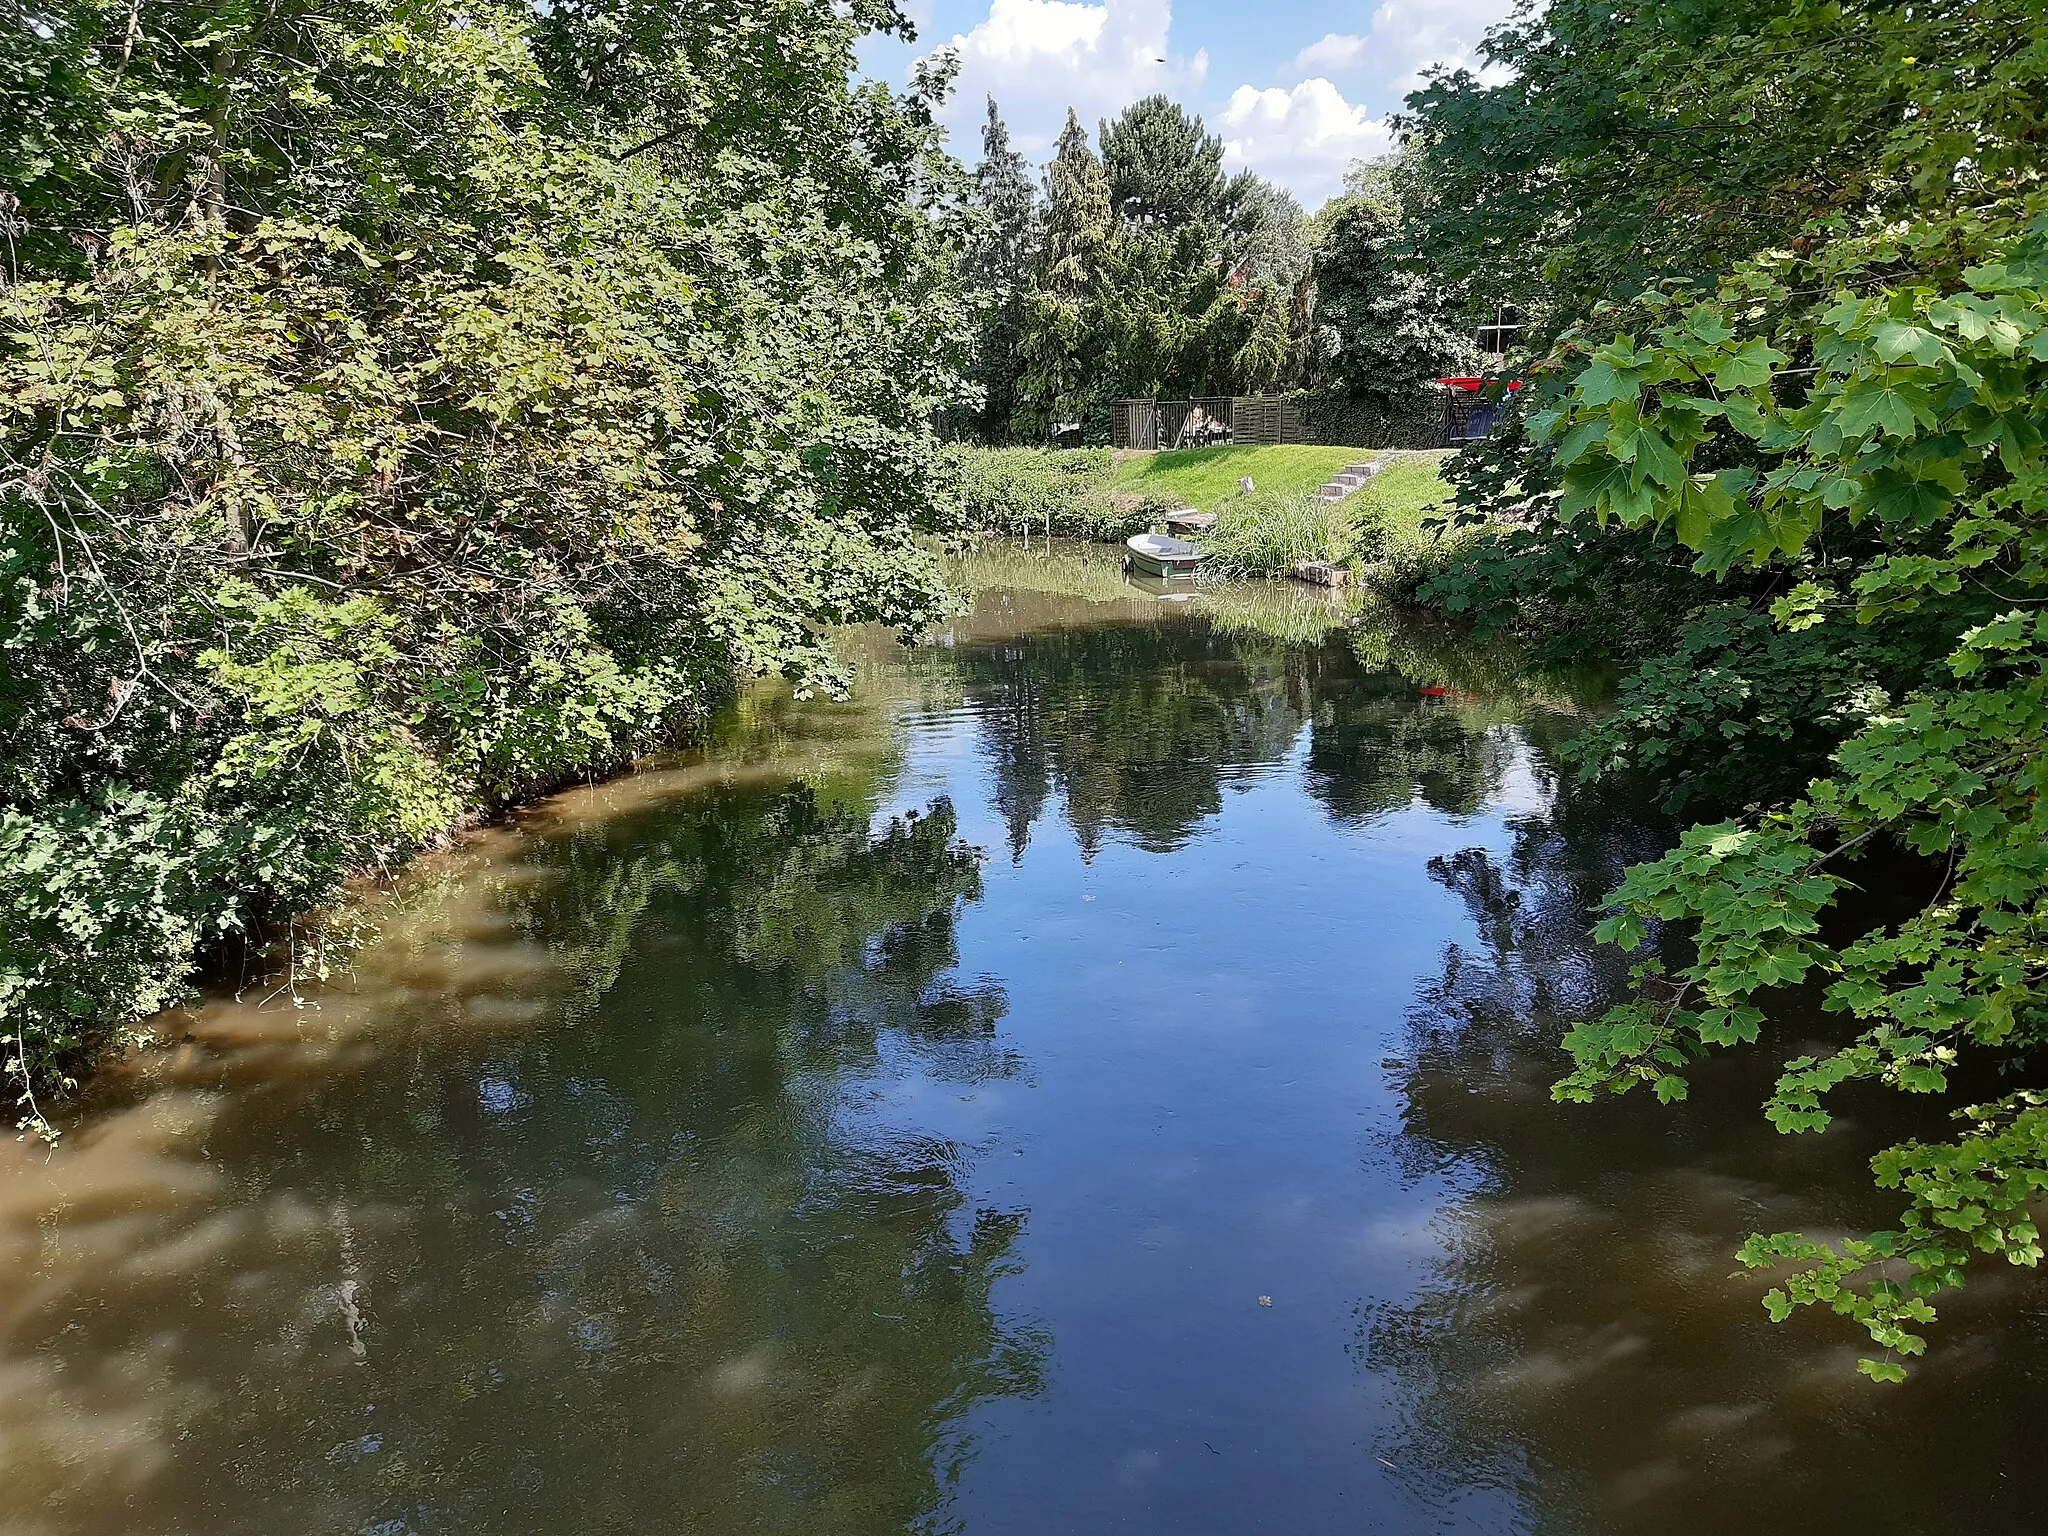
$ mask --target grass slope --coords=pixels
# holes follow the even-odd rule
[[[1305,445],[1232,445],[1200,449],[1174,450],[1128,456],[1117,463],[1111,484],[1114,491],[1169,495],[1205,511],[1214,510],[1217,502],[1237,493],[1239,477],[1250,476],[1260,491],[1290,496],[1311,493],[1345,466],[1377,457],[1373,450]]]
[[[1375,584],[1406,592],[1429,573],[1453,545],[1427,524],[1448,506],[1453,492],[1440,475],[1446,451],[1382,451],[1369,455],[1381,468],[1379,474],[1345,499],[1325,505],[1304,492],[1273,489],[1262,479],[1253,495],[1227,494],[1212,503],[1220,522],[1201,541],[1218,569],[1244,576],[1285,576],[1306,560],[1353,567]]]
[[[1415,533],[1426,518],[1443,513],[1452,500],[1452,490],[1442,477],[1441,469],[1453,450],[1384,450],[1368,455],[1383,464],[1382,472],[1353,497],[1365,496],[1378,510],[1389,537]]]

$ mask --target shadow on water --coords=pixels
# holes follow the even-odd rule
[[[0,1193],[0,1265],[6,1269],[0,1528],[29,1531],[897,1531],[936,1509],[964,1451],[949,1427],[979,1395],[1035,1391],[1045,1345],[1028,1324],[998,1324],[989,1289],[1010,1263],[1022,1213],[969,1203],[959,1180],[972,1151],[871,1112],[877,1085],[988,1082],[1018,1068],[996,1031],[1006,1004],[999,982],[958,975],[952,925],[980,889],[979,856],[959,841],[945,800],[887,823],[777,775],[745,776],[512,838],[422,873],[361,965],[360,984],[307,1016],[220,1003],[190,1021],[197,1042],[153,1068],[155,1092],[79,1131],[46,1168],[12,1168]]]
[[[18,1146],[0,1175],[0,1533],[35,1533],[974,1532],[1520,1531],[1721,1533],[1787,1521],[1818,1528],[2023,1530],[2034,1404],[2048,1371],[2039,1295],[2019,1274],[1975,1281],[1905,1390],[1873,1391],[1853,1375],[1856,1340],[1823,1318],[1770,1327],[1731,1255],[1752,1229],[1863,1230],[1891,1215],[1863,1165],[1900,1111],[1873,1099],[1820,1138],[1777,1138],[1757,1113],[1769,1062],[1735,1058],[1699,1072],[1688,1104],[1552,1105],[1562,1029],[1624,988],[1623,962],[1584,937],[1601,893],[1672,834],[1627,793],[1562,777],[1555,748],[1598,701],[1598,679],[1524,678],[1510,649],[1291,585],[1125,583],[1102,554],[1058,546],[980,551],[974,611],[911,650],[871,633],[847,638],[862,684],[851,704],[750,692],[703,750],[543,804],[367,897],[354,976],[306,998],[223,999],[163,1021],[173,1040],[109,1082],[52,1156]],[[1778,1022],[1786,1054],[1823,1026],[1795,1005]]]
[[[1891,1224],[1897,1201],[1872,1187],[1866,1160],[1879,1146],[1940,1131],[1941,1122],[1888,1094],[1865,1095],[1824,1136],[1780,1137],[1760,1113],[1778,1060],[1818,1047],[1827,1027],[1806,998],[1782,1006],[1770,1055],[1739,1055],[1694,1069],[1689,1102],[1665,1108],[1643,1094],[1580,1108],[1551,1102],[1562,1031],[1627,992],[1624,957],[1586,943],[1589,920],[1628,864],[1661,852],[1671,831],[1622,786],[1591,787],[1553,776],[1539,811],[1512,817],[1505,856],[1472,847],[1430,860],[1431,873],[1467,907],[1471,939],[1446,945],[1441,971],[1419,989],[1398,1074],[1404,1107],[1387,1149],[1414,1180],[1459,1169],[1472,1191],[1439,1212],[1439,1252],[1406,1297],[1369,1299],[1353,1349],[1362,1366],[1400,1381],[1407,1411],[1385,1454],[1436,1503],[1480,1483],[1514,1490],[1518,1529],[1545,1532],[1719,1532],[1770,1528],[2022,1531],[2041,1508],[2022,1440],[2048,1373],[2048,1325],[2030,1276],[2000,1267],[1945,1302],[1931,1351],[1903,1390],[1872,1388],[1853,1368],[1868,1346],[1854,1328],[1819,1316],[1772,1327],[1759,1304],[1773,1277],[1742,1272],[1732,1256],[1748,1233],[1792,1229],[1835,1239]],[[1664,938],[1667,961],[1682,962],[1683,946]]]

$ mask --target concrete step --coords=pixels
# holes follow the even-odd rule
[[[1326,503],[1341,501],[1380,473],[1383,466],[1378,460],[1348,466],[1321,486],[1317,493],[1318,499]]]

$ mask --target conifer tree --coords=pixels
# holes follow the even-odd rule
[[[1072,109],[1047,170],[1044,233],[1025,307],[1021,421],[1042,432],[1082,418],[1091,399],[1099,349],[1095,318],[1102,259],[1114,232],[1108,179]]]
[[[1014,149],[995,101],[990,97],[983,132],[983,156],[975,177],[975,199],[988,221],[970,256],[970,272],[982,309],[974,376],[984,392],[977,433],[985,442],[1002,443],[1011,438],[1022,370],[1021,346],[1025,323],[1025,297],[1040,239],[1041,209],[1025,157]]]
[[[1162,95],[1152,95],[1130,106],[1116,119],[1100,125],[1102,156],[1114,209],[1124,224],[1176,230],[1193,222],[1223,222],[1229,187],[1221,167],[1223,148],[1221,140],[1207,132],[1202,121]]]

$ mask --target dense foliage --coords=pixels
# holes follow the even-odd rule
[[[1370,437],[1413,406],[1423,381],[1476,362],[1458,303],[1401,257],[1399,191],[1385,166],[1356,175],[1346,193],[1309,219],[1288,192],[1247,172],[1225,176],[1222,143],[1182,107],[1153,95],[1099,126],[1100,155],[1071,112],[1039,190],[1032,187],[992,101],[972,200],[979,225],[970,267],[972,293],[984,317],[972,370],[982,394],[970,428],[982,442],[1108,441],[1111,401],[1135,397],[1190,398],[1310,388],[1327,393],[1325,413]]]
[[[1537,510],[1540,529],[1503,539],[1428,590],[1444,606],[1612,643],[1637,666],[1618,714],[1579,747],[1589,769],[1629,763],[1663,780],[1672,797],[1733,809],[1623,879],[1601,936],[1630,948],[1664,924],[1687,924],[1696,948],[1689,965],[1639,968],[1639,998],[1566,1035],[1577,1068],[1556,1090],[1566,1100],[1646,1085],[1667,1100],[1685,1095],[1687,1066],[1709,1051],[1762,1043],[1781,989],[1813,986],[1841,1025],[1828,1050],[1787,1060],[1765,1112],[1782,1131],[1813,1132],[1829,1124],[1828,1094],[1857,1082],[1952,1098],[1955,1133],[1879,1152],[1874,1174],[1906,1200],[1897,1228],[1834,1244],[1787,1232],[1750,1241],[1744,1262],[1793,1269],[1767,1300],[1774,1317],[1815,1304],[1855,1318],[1886,1351],[1863,1371],[1897,1380],[1939,1293],[1980,1253],[2031,1267],[2043,1252],[2033,1213],[2048,1190],[2048,1091],[2036,1082],[2048,1013],[2048,197],[2041,175],[2048,42],[2035,7],[2017,0],[1659,3],[1627,9],[1559,0],[1493,37],[1492,57],[1520,71],[1508,86],[1452,77],[1415,98],[1411,126],[1441,197],[1427,211],[1428,239],[1450,267],[1507,274],[1520,241],[1534,248],[1555,346],[1537,369],[1544,397],[1491,464],[1467,469],[1475,503]],[[1883,850],[1891,904],[1841,902]]]
[[[982,137],[982,158],[974,176],[973,204],[982,221],[971,242],[966,272],[969,290],[978,304],[979,327],[970,367],[980,397],[972,411],[969,435],[985,443],[1006,442],[1019,409],[1027,292],[1039,240],[1039,197],[1025,157],[1011,147],[1008,130],[991,98]]]
[[[1484,364],[1462,315],[1462,305],[1434,274],[1421,269],[1406,255],[1397,161],[1358,164],[1347,178],[1345,193],[1319,211],[1315,271],[1315,330],[1310,379],[1379,417],[1392,417],[1417,396],[1427,381],[1450,374],[1474,375]]]
[[[1043,231],[1026,301],[1021,408],[1012,429],[1037,438],[1069,426],[1104,436],[1110,400],[1159,394],[1181,397],[1249,392],[1277,381],[1289,357],[1294,290],[1308,269],[1301,212],[1287,195],[1246,175],[1226,180],[1220,168],[1222,146],[1196,119],[1162,97],[1151,97],[1101,127],[1102,159],[1071,112],[1046,176]]]
[[[2027,24],[2020,7],[1935,6],[1783,4],[1783,0],[1658,0],[1623,7],[1606,0],[1529,0],[1477,50],[1485,79],[1463,70],[1436,78],[1411,98],[1402,125],[1411,145],[1398,174],[1404,199],[1426,230],[1429,267],[1443,281],[1521,305],[1546,330],[1569,324],[1599,297],[1622,297],[1665,277],[1711,278],[1730,263],[1793,240],[1811,219],[1902,212],[1914,205],[1915,187],[1886,156],[1893,130],[1923,105],[1951,115],[1958,104],[1951,88],[1981,73]],[[2016,103],[1976,96],[2003,120]],[[1888,67],[1906,59],[1910,80]]]
[[[931,120],[943,70],[906,96],[852,81],[853,46],[866,30],[906,28],[891,0],[778,0],[746,8],[375,0],[341,10],[288,0],[258,8],[36,0],[0,32],[0,184],[11,189],[0,379],[0,1021],[23,1093],[112,1026],[175,1000],[203,954],[329,897],[346,871],[384,866],[493,802],[605,766],[689,727],[739,674],[776,669],[813,685],[837,680],[820,627],[865,619],[915,627],[948,601],[923,535],[943,526],[952,474],[926,425],[954,385],[962,181]]]
[[[1062,450],[1019,447],[969,450],[960,454],[960,484],[967,525],[972,532],[1025,536],[1062,537],[1115,542],[1152,527],[1161,515],[1179,504],[1177,499],[1140,488],[1118,488],[1112,452],[1105,449]]]

